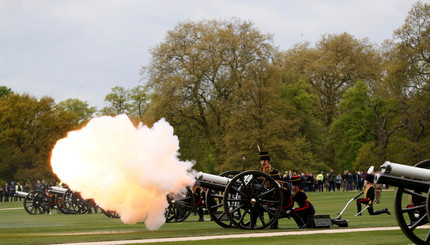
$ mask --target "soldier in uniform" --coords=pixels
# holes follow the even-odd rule
[[[204,213],[203,209],[204,205],[203,196],[204,198],[204,192],[201,187],[195,186],[193,187],[194,203],[195,210],[199,216],[198,222],[203,221],[204,221]]]
[[[260,171],[265,173],[270,176],[281,185],[281,189],[283,201],[283,209],[281,213],[286,214],[288,210],[291,210],[293,206],[293,201],[291,195],[291,191],[288,187],[287,183],[284,180],[281,174],[277,170],[272,167],[271,166],[270,161],[270,157],[268,152],[260,152],[260,164],[261,166]],[[270,228],[273,229],[277,229],[278,227],[278,221],[277,221],[272,224]],[[266,183],[269,184],[271,183]]]
[[[292,176],[291,181],[293,188],[292,200],[299,206],[296,208],[292,209],[292,216],[296,222],[298,226],[298,228],[306,228],[308,220],[308,216],[310,215],[314,215],[315,211],[314,207],[311,202],[302,188],[301,177],[297,175],[298,176]]]
[[[358,199],[357,200],[357,212],[360,217],[361,215],[361,204],[366,204],[368,207],[368,211],[370,215],[378,215],[384,213],[386,213],[390,215],[390,213],[387,208],[380,210],[374,211],[373,209],[373,205],[375,197],[375,189],[373,185],[374,181],[374,175],[370,174],[367,174],[365,178],[366,183],[367,185],[364,191],[364,198]]]

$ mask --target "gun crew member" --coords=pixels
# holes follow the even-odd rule
[[[301,178],[300,176],[296,175],[297,176],[292,176],[291,181],[293,188],[292,200],[299,206],[296,208],[292,209],[292,216],[296,222],[298,226],[298,228],[305,228],[307,227],[308,217],[310,215],[314,215],[315,213],[315,209],[302,187]]]
[[[369,213],[369,215],[378,215],[384,213],[386,213],[390,215],[390,213],[387,208],[380,210],[374,211],[373,209],[373,205],[375,197],[375,190],[373,185],[374,181],[374,175],[370,174],[367,174],[365,178],[366,183],[367,185],[364,191],[364,198],[358,199],[357,200],[357,215],[361,216],[361,204],[365,204]]]
[[[291,195],[291,191],[288,187],[287,183],[284,180],[280,172],[275,169],[271,167],[270,161],[270,157],[268,152],[260,152],[260,164],[261,166],[260,171],[265,173],[274,179],[274,180],[280,184],[281,188],[282,195],[283,201],[283,214],[286,214],[287,210],[291,209],[293,205],[293,203]],[[277,229],[278,227],[278,221],[277,221],[272,224],[270,228],[273,229]],[[270,183],[268,182],[265,184],[270,185]],[[266,187],[270,188],[270,186]]]

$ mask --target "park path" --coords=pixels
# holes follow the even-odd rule
[[[69,243],[61,244],[64,245],[111,245],[134,244],[156,243],[169,242],[201,241],[205,240],[224,239],[252,238],[265,237],[285,236],[294,235],[324,234],[343,233],[355,232],[372,231],[378,230],[379,231],[383,231],[400,230],[400,227],[388,227],[356,228],[328,229],[306,230],[282,232],[251,233],[241,234],[218,235],[214,236],[205,236],[187,237],[165,238],[142,239],[134,240],[103,241],[95,242]],[[430,224],[425,226],[420,226],[419,229],[430,229]]]

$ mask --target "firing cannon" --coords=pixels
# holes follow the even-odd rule
[[[395,191],[394,200],[394,206],[395,214],[398,224],[404,233],[410,240],[416,244],[430,244],[430,232],[426,232],[418,231],[418,227],[422,226],[429,223],[430,211],[430,160],[425,160],[413,166],[404,165],[386,161],[381,167],[381,173],[375,176],[375,182],[397,187]]]
[[[193,192],[190,187],[187,187],[186,192],[184,193],[175,194],[171,194],[167,195],[167,200],[169,205],[165,213],[166,218],[166,222],[170,223],[173,222],[181,222],[188,218],[192,211],[193,211],[194,205],[194,196]]]

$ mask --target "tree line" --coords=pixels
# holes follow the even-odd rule
[[[393,38],[377,45],[366,39],[358,39],[348,33],[325,34],[314,44],[306,42],[299,43],[287,50],[279,50],[271,35],[261,33],[252,22],[237,19],[192,21],[180,23],[167,33],[165,39],[151,50],[152,61],[141,69],[142,83],[133,88],[114,87],[104,100],[110,105],[99,110],[78,99],[71,99],[57,103],[47,96],[39,100],[27,94],[18,94],[6,87],[0,87],[0,179],[8,180],[21,176],[30,180],[44,175],[54,178],[49,165],[50,151],[57,140],[65,136],[68,131],[81,127],[94,116],[126,114],[136,122],[143,122],[149,126],[164,117],[174,128],[180,142],[180,158],[196,162],[195,169],[213,173],[229,170],[258,169],[258,148],[270,152],[272,163],[277,169],[313,172],[332,169],[338,171],[359,169],[364,171],[371,165],[378,166],[387,160],[411,165],[430,157],[429,143],[430,103],[429,77],[430,71],[430,4],[417,2],[411,9],[403,25],[393,31]]]

